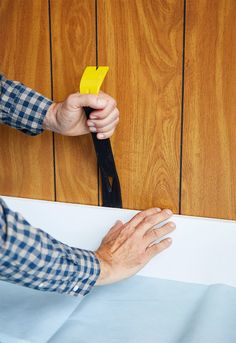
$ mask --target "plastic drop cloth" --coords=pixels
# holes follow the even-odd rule
[[[0,283],[0,343],[6,343],[45,343],[145,343],[236,343],[236,288],[217,284],[209,286],[137,276],[113,285],[95,288],[80,304],[80,299],[68,296],[38,292],[5,283]]]

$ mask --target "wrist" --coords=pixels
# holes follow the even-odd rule
[[[56,119],[57,115],[58,107],[60,107],[60,103],[54,103],[49,107],[44,119],[43,124],[43,129],[46,130],[54,131],[56,132],[57,121]]]
[[[104,285],[109,283],[110,267],[109,263],[104,260],[97,251],[95,254],[99,262],[100,266],[100,273],[98,278],[96,282],[96,285],[99,286]]]

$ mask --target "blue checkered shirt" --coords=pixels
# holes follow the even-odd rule
[[[95,284],[100,272],[100,268],[98,260],[93,252],[68,246],[58,241],[42,230],[32,227],[20,214],[10,210],[4,201],[0,197],[0,279],[39,290],[63,293],[74,295],[86,295]],[[29,135],[37,135],[43,131],[42,127],[43,121],[49,107],[53,102],[38,93],[18,82],[7,80],[0,73],[0,122],[20,130]]]

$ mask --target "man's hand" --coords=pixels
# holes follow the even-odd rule
[[[100,262],[101,272],[96,284],[97,285],[102,285],[112,283],[129,277],[135,274],[150,260],[157,254],[168,248],[172,242],[170,238],[166,238],[156,243],[155,242],[170,233],[175,229],[175,225],[173,222],[169,222],[161,226],[161,228],[155,228],[156,225],[170,218],[173,213],[169,210],[161,210],[157,208],[153,208],[136,214],[131,220],[125,224],[119,221],[111,229],[105,237],[96,253],[96,255]]]
[[[43,128],[49,130],[65,135],[72,136],[83,135],[92,132],[97,132],[97,139],[105,139],[111,137],[119,121],[119,112],[116,106],[115,100],[107,94],[100,92],[98,96],[90,94],[78,94],[80,93],[71,94],[64,102],[52,104],[49,108],[44,120]],[[95,110],[90,114],[90,118],[88,121],[82,107],[90,107]]]

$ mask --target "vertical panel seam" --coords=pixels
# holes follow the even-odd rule
[[[95,54],[96,65],[97,69],[99,65],[99,60],[98,49],[99,51],[98,44],[98,0],[94,0],[95,8]],[[98,206],[100,206],[100,177],[99,164],[97,160],[97,191],[98,193],[97,198]]]
[[[98,68],[99,65],[98,60],[98,0],[95,0],[95,33],[96,55],[96,67]]]
[[[54,90],[53,73],[53,69],[52,42],[52,34],[51,15],[51,0],[48,0],[48,10],[49,30],[49,37],[50,57],[50,70],[51,90],[51,99],[54,100]],[[56,133],[52,132],[52,140],[53,164],[53,168],[54,188],[54,201],[57,201],[57,197],[56,178],[56,162],[55,143],[55,134]]]
[[[182,43],[183,47],[182,54],[182,81],[181,102],[181,110],[180,131],[180,164],[179,185],[179,214],[183,213],[182,212],[182,184],[183,170],[182,172],[183,166],[183,143],[184,123],[184,97],[185,77],[185,55],[186,35],[186,1],[188,0],[183,0],[183,38]]]

